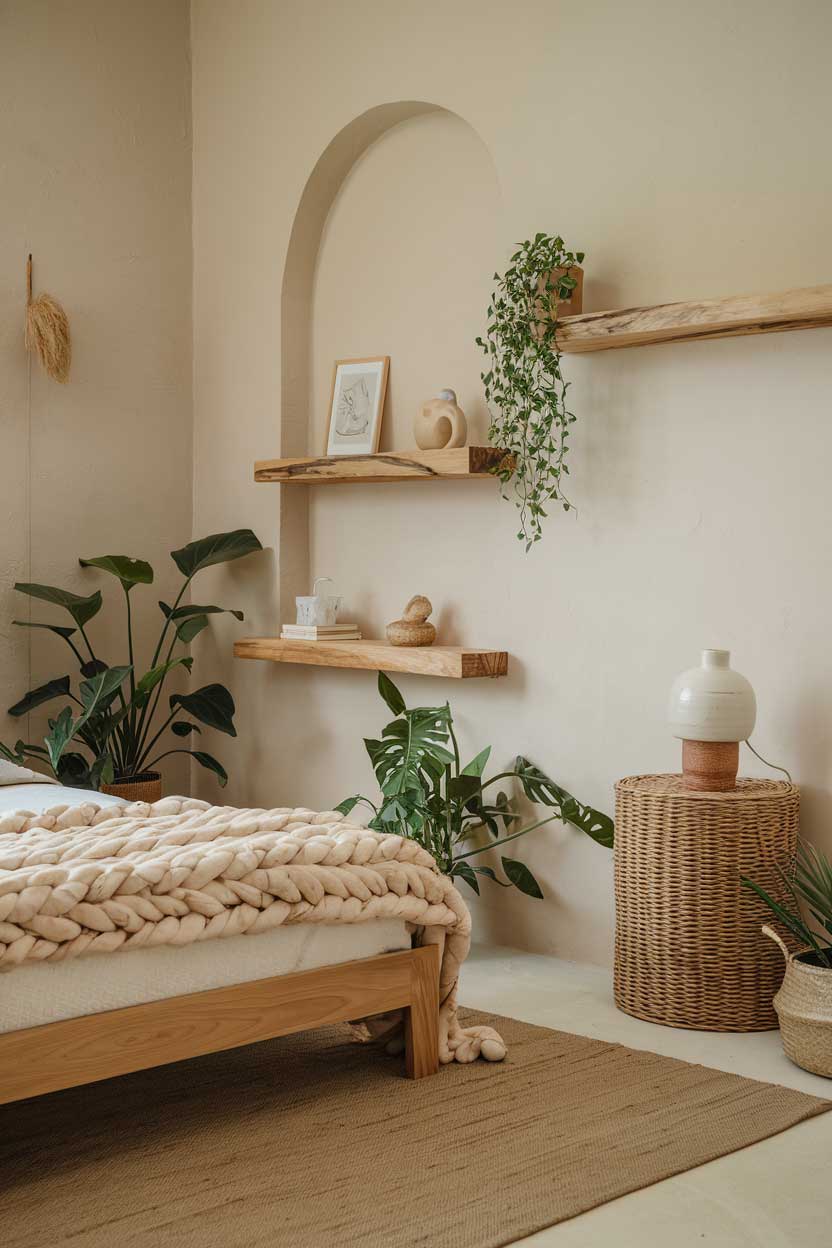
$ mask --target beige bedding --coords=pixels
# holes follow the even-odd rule
[[[39,962],[55,964],[91,953],[118,953],[157,946],[183,946],[227,936],[254,936],[293,923],[361,923],[380,918],[401,918],[418,929],[420,940],[440,947],[440,1060],[500,1059],[505,1051],[499,1037],[488,1028],[461,1029],[455,1012],[458,971],[470,947],[470,916],[452,881],[440,875],[431,856],[412,840],[370,831],[333,812],[317,813],[303,808],[237,809],[179,797],[115,808],[88,803],[69,809],[59,806],[41,814],[16,813],[0,816],[0,972]]]

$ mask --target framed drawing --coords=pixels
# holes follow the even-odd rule
[[[389,356],[336,361],[334,368],[329,422],[324,453],[328,456],[375,453],[378,449],[389,366]]]

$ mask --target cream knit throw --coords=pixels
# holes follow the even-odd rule
[[[501,1039],[491,1028],[460,1028],[455,1012],[458,972],[470,948],[471,921],[467,908],[451,881],[440,874],[432,857],[412,840],[367,830],[336,812],[317,813],[303,808],[245,809],[212,806],[195,799],[172,797],[153,804],[56,806],[39,816],[23,810],[0,816],[0,972],[34,960],[58,961],[91,952],[119,952],[152,945],[178,945],[225,936],[255,934],[290,922],[354,923],[381,917],[402,917],[421,932],[421,943],[440,947],[440,1061],[500,1060],[506,1053]]]

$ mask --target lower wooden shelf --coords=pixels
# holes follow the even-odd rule
[[[381,639],[354,641],[313,641],[263,637],[241,639],[234,643],[234,657],[287,663],[354,669],[392,671],[460,679],[505,676],[507,672],[508,652],[452,646],[396,647]]]

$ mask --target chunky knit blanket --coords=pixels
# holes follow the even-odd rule
[[[412,840],[363,828],[336,812],[317,813],[303,808],[249,809],[215,807],[196,799],[172,797],[153,804],[56,806],[40,815],[25,811],[0,816],[0,972],[34,961],[55,962],[90,953],[112,953],[156,945],[179,945],[239,934],[253,935],[287,923],[354,923],[382,917],[400,917],[412,925],[421,943],[440,946],[440,1061],[500,1060],[506,1053],[501,1038],[490,1028],[460,1028],[455,1010],[459,969],[470,948],[471,916],[451,880],[440,874],[432,857]]]

